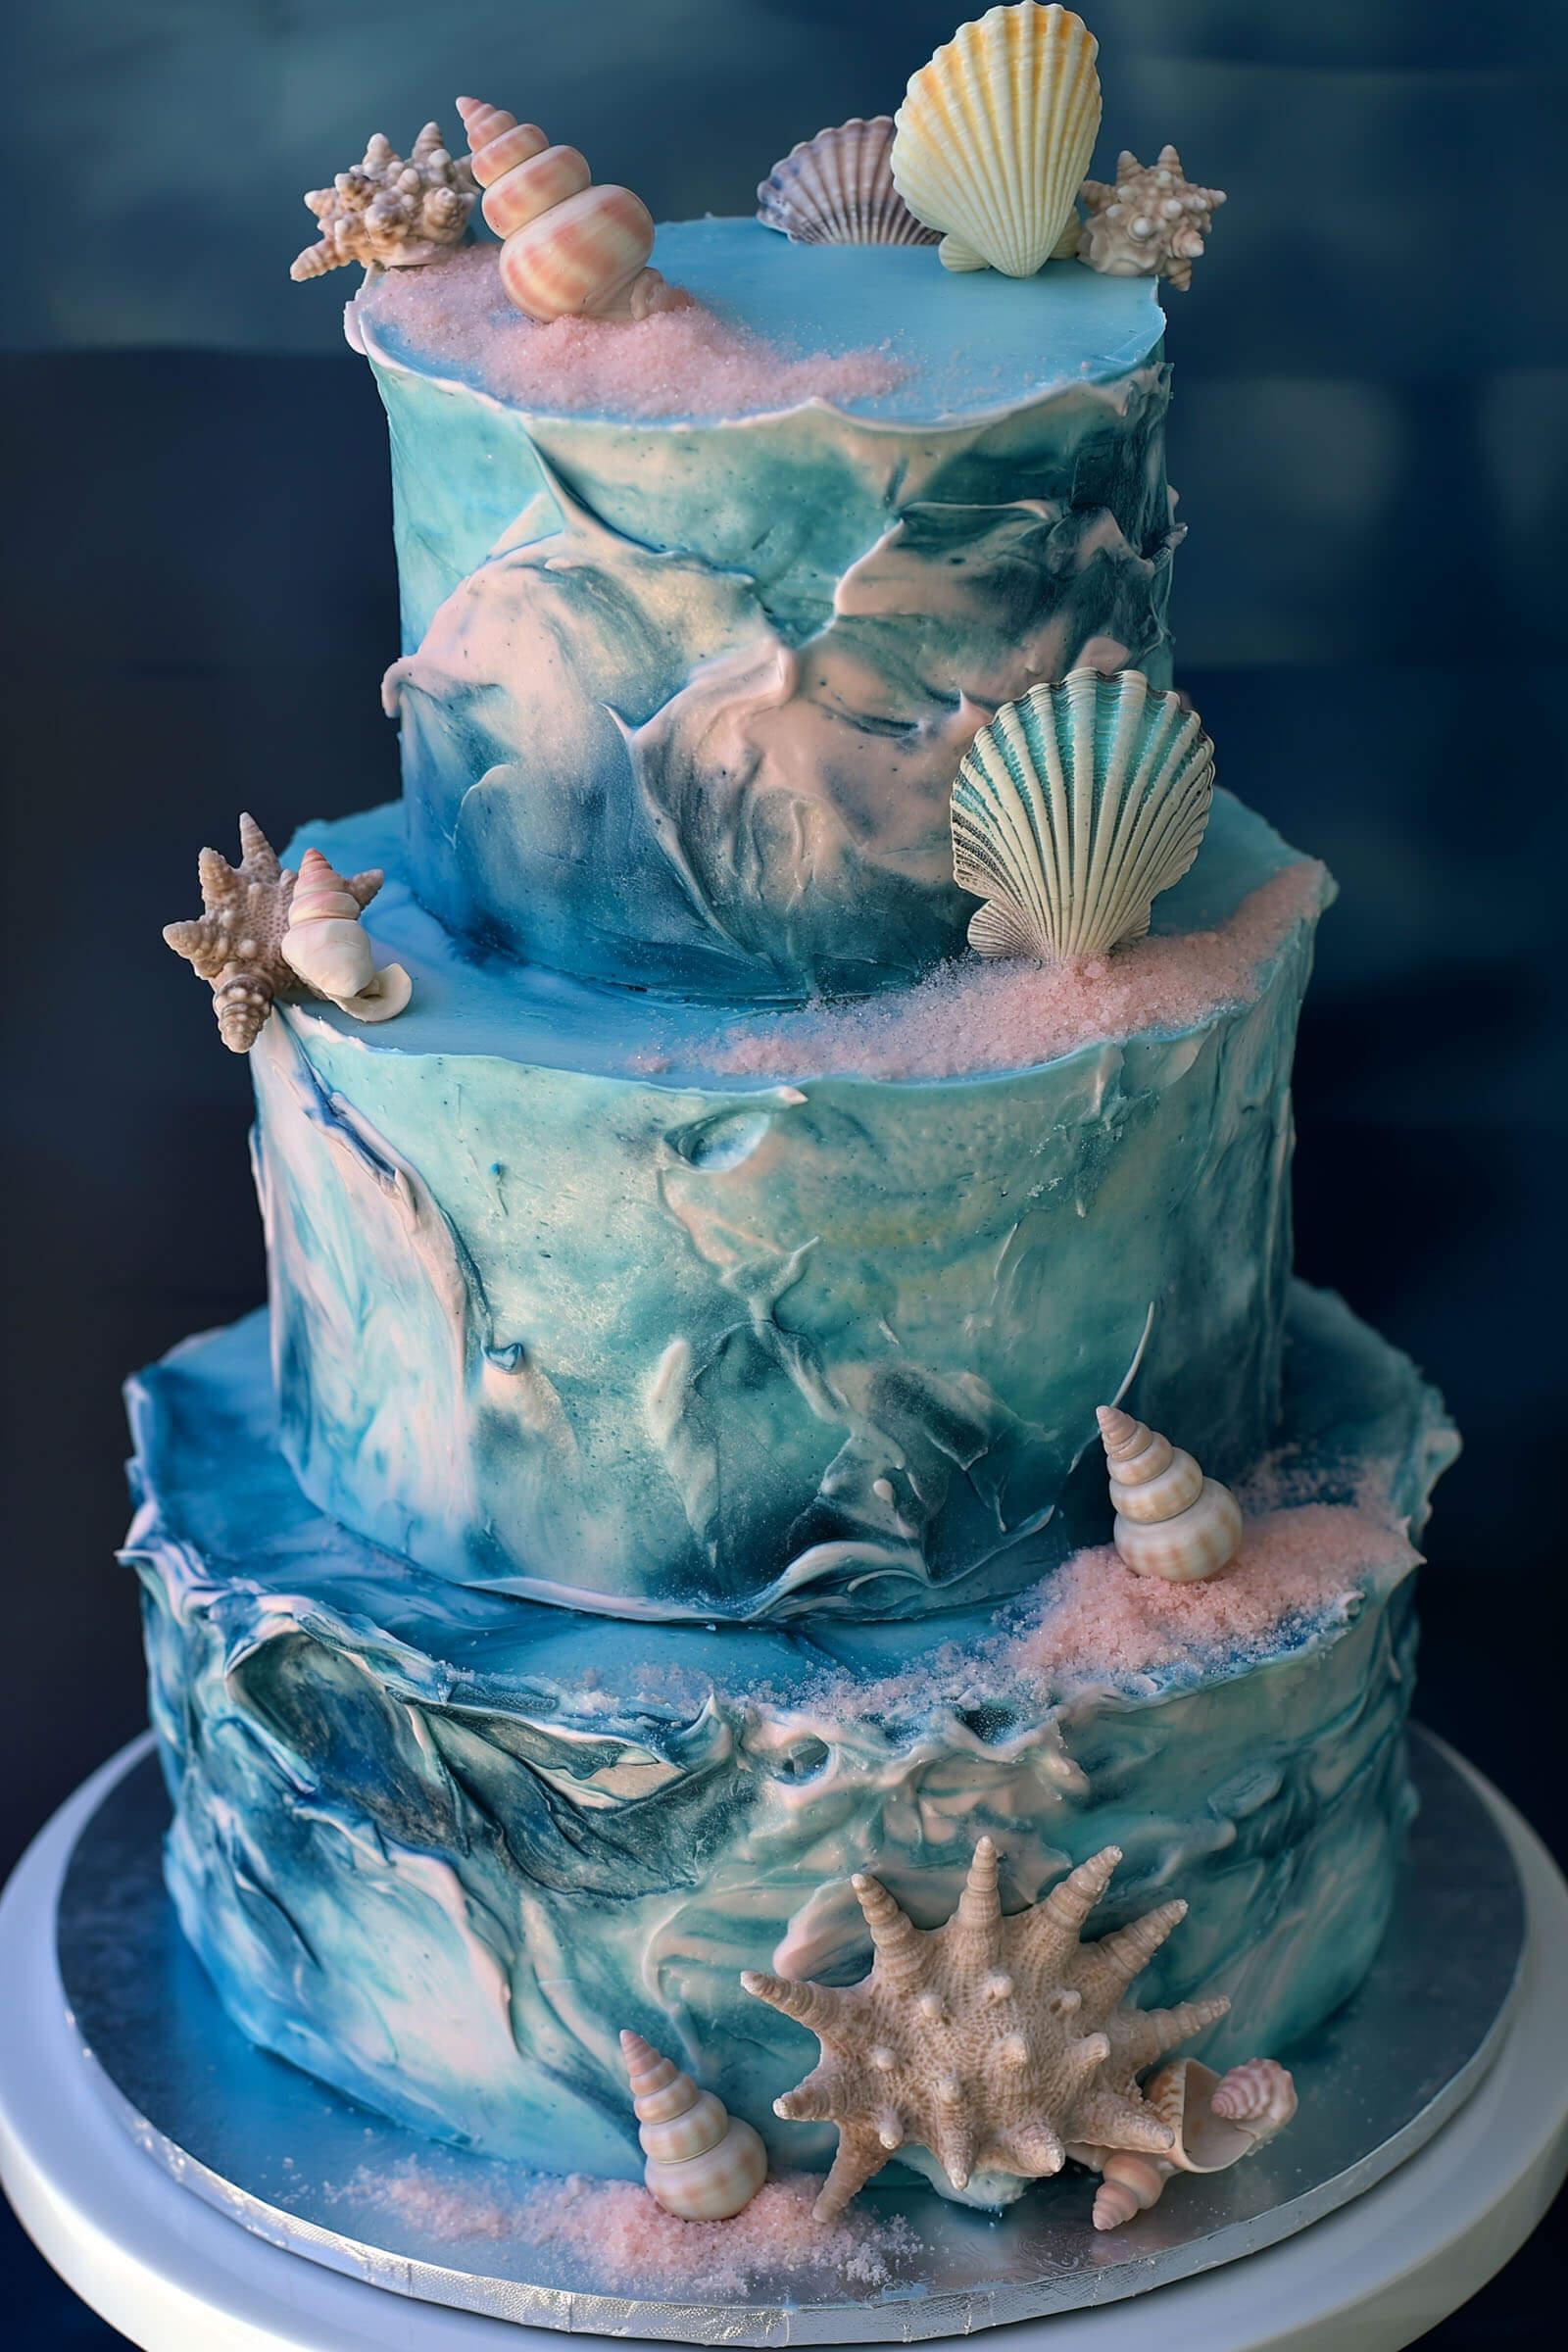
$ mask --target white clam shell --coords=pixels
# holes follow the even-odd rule
[[[914,217],[893,183],[891,162],[894,123],[890,116],[853,119],[797,144],[759,187],[758,219],[795,242],[812,244],[929,244],[937,241],[937,233]]]
[[[990,267],[1015,277],[1032,276],[1061,246],[1102,120],[1097,42],[1078,17],[1058,5],[1043,6],[996,7],[964,26],[911,79],[897,118],[891,169],[897,188],[918,220],[945,233],[940,259],[954,270]]]
[[[625,2031],[620,2036],[646,2161],[644,2179],[650,2193],[667,2211],[689,2221],[730,2219],[747,2205],[767,2177],[767,2157],[760,2135],[744,2121],[731,2117],[716,2095],[699,2089],[692,2079],[636,2034]]]
[[[1140,671],[1124,671],[1113,677],[1079,668],[1057,686],[1037,686],[1018,702],[1005,704],[976,736],[960,767],[951,800],[955,875],[960,887],[988,901],[969,923],[969,942],[982,956],[1030,956],[1045,963],[1097,956],[1147,932],[1153,899],[1188,871],[1201,843],[1213,797],[1213,748],[1196,716],[1174,693],[1157,693]]]

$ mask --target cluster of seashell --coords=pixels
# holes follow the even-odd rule
[[[894,185],[890,161],[895,126],[890,116],[855,118],[797,144],[759,186],[759,220],[798,243],[924,245],[937,242],[937,232],[916,219]]]
[[[421,265],[441,259],[464,239],[477,192],[466,163],[450,156],[436,122],[424,124],[406,163],[379,132],[370,138],[361,164],[337,174],[331,187],[309,192],[303,200],[321,224],[319,242],[300,252],[289,272],[295,281],[313,278],[349,264],[394,268]]]
[[[398,964],[377,968],[361,917],[385,879],[380,868],[342,877],[317,850],[307,850],[299,875],[283,866],[255,818],[240,815],[241,861],[236,867],[212,849],[202,851],[198,868],[204,910],[199,917],[166,926],[163,937],[213,988],[215,1012],[223,1042],[232,1052],[245,1053],[256,1042],[277,997],[299,992],[329,1001],[361,1021],[383,1022],[405,1009],[413,990],[408,973]]]
[[[1115,1514],[1112,1539],[1121,1560],[1135,1573],[1181,1584],[1216,1576],[1238,1555],[1243,1536],[1243,1515],[1229,1488],[1206,1476],[1193,1456],[1126,1412],[1108,1406],[1099,1408],[1098,1418],[1109,1474],[1109,1492]]]
[[[1186,2057],[1161,2068],[1143,2085],[1144,2098],[1173,2134],[1168,2152],[1117,2151],[1075,2143],[1068,2155],[1102,2175],[1093,2207],[1093,2227],[1102,2232],[1121,2226],[1154,2205],[1174,2173],[1214,2174],[1258,2151],[1293,2120],[1298,2105],[1292,2074],[1276,2061],[1252,2058],[1220,2077],[1197,2060]]]
[[[1049,260],[1077,254],[1080,225],[1075,206],[1098,133],[1102,110],[1097,42],[1079,18],[1062,7],[1026,4],[993,8],[979,20],[965,24],[912,76],[897,116],[890,170],[897,189],[917,219],[943,233],[939,257],[950,270],[973,270],[988,267],[1014,277],[1030,277]]]
[[[658,270],[646,267],[656,235],[651,215],[633,191],[612,184],[594,184],[586,159],[575,148],[551,143],[543,130],[482,101],[463,96],[457,103],[470,146],[469,165],[483,193],[483,218],[503,242],[500,270],[507,296],[519,311],[543,323],[567,316],[642,318],[678,300]]]
[[[1213,795],[1213,748],[1195,712],[1176,693],[1155,691],[1138,670],[1108,676],[1085,667],[1004,706],[975,735],[951,796],[955,875],[959,887],[986,901],[968,925],[969,944],[986,956],[1027,956],[1048,963],[1085,961],[1146,933],[1154,898],[1186,874],[1204,836]]]
[[[743,2120],[732,2118],[714,2094],[700,2090],[690,2078],[634,2032],[622,2031],[620,2044],[632,2090],[641,2145],[646,2156],[645,2184],[663,2209],[685,2220],[708,2221],[733,2218],[752,2200],[767,2175],[767,2157],[759,2133]]]
[[[1000,1908],[998,1851],[982,1837],[955,1915],[940,1928],[920,1931],[877,1880],[858,1875],[853,1883],[874,1945],[871,1973],[858,1984],[831,1987],[748,1971],[744,1989],[809,2029],[821,2045],[821,2061],[799,2087],[774,2103],[785,2120],[832,2121],[840,2131],[836,2158],[813,2209],[817,2220],[832,2220],[898,2150],[911,2144],[927,2151],[960,2194],[978,2179],[982,2202],[1004,2201],[1028,2180],[1054,2175],[1075,2148],[1139,2153],[1178,2162],[1176,2132],[1140,2089],[1139,2076],[1166,2052],[1225,2015],[1229,2005],[1222,1995],[1146,2011],[1126,2005],[1123,1996],[1187,1912],[1184,1901],[1170,1900],[1094,1943],[1081,1934],[1122,1856],[1113,1845],[1069,1872],[1040,1904],[1005,1918]]]
[[[1114,184],[1086,179],[1082,190],[1086,211],[1078,257],[1101,273],[1125,276],[1158,275],[1183,292],[1191,287],[1193,262],[1203,254],[1216,210],[1226,202],[1225,192],[1187,181],[1176,147],[1167,143],[1154,166],[1145,168],[1129,149],[1120,153]]]

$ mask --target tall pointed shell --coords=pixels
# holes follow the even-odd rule
[[[767,2161],[761,2140],[750,2125],[731,2116],[714,2094],[699,2090],[693,2081],[639,2035],[627,2030],[619,2036],[640,2127],[639,2137],[646,2156],[645,2182],[651,2194],[666,2210],[686,2220],[723,2220],[741,2212],[766,2179]]]
[[[456,102],[470,143],[471,169],[484,193],[482,208],[486,221],[504,241],[500,266],[504,288],[514,307],[541,322],[576,315],[642,317],[673,299],[661,273],[646,267],[654,242],[654,223],[645,204],[630,190],[611,184],[593,185],[588,164],[575,148],[550,144],[543,130],[482,101],[462,97]]]
[[[994,7],[977,22],[967,24],[911,78],[897,117],[891,171],[899,192],[918,219],[944,233],[940,259],[956,271],[990,267],[1015,277],[1030,277],[1057,251],[1090,161],[1101,119],[1098,44],[1078,17],[1060,6],[1042,6]]]
[[[759,187],[759,220],[796,242],[810,244],[927,244],[937,242],[937,233],[915,218],[894,185],[890,161],[894,127],[891,116],[856,118],[797,144]]]
[[[1188,871],[1202,841],[1212,800],[1213,749],[1196,716],[1174,693],[1159,693],[1136,670],[1110,676],[1080,668],[1056,686],[1036,686],[1019,702],[1005,704],[976,736],[960,767],[951,800],[955,872],[958,886],[989,902],[970,919],[969,943],[985,956],[1028,956],[1048,963],[1097,956],[1147,932],[1153,899]]]
[[[1228,1488],[1205,1476],[1191,1455],[1171,1446],[1169,1440],[1116,1407],[1101,1407],[1098,1416],[1110,1475],[1110,1496],[1116,1511],[1112,1538],[1121,1560],[1137,1574],[1156,1576],[1171,1582],[1199,1581],[1215,1575],[1235,1557],[1243,1539],[1242,1511]]]

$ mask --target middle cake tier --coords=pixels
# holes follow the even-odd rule
[[[1223,794],[1197,865],[1157,906],[1151,939],[1078,974],[964,960],[868,1003],[746,1013],[599,989],[537,970],[476,961],[416,905],[404,884],[395,809],[307,830],[340,868],[388,868],[369,925],[415,980],[412,1009],[368,1032],[319,1005],[282,1007],[253,1054],[282,1444],[307,1494],[339,1521],[428,1569],[469,1585],[632,1617],[910,1616],[1016,1591],[1106,1527],[1094,1408],[1125,1393],[1223,1479],[1258,1458],[1278,1419],[1289,1233],[1290,1066],[1326,876]]]

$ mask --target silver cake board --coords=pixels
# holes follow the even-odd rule
[[[160,1847],[169,1808],[153,1758],[133,1760],[85,1824],[62,1886],[57,1916],[58,1965],[83,2065],[102,2100],[147,2154],[188,2189],[268,2242],[393,2293],[528,2325],[577,2332],[710,2344],[761,2345],[907,2342],[1103,2304],[1212,2269],[1289,2237],[1360,2194],[1431,2139],[1481,2081],[1504,2038],[1523,1956],[1527,1914],[1516,1869],[1502,1833],[1463,1771],[1438,1742],[1415,1731],[1410,1759],[1421,1801],[1386,1944],[1362,1991],[1290,2058],[1300,2094],[1300,2114],[1283,2137],[1227,2174],[1177,2177],[1153,2210],[1112,2233],[1092,2230],[1090,2178],[1074,2173],[1037,2186],[1000,2219],[965,2211],[919,2187],[867,2190],[860,2201],[871,2223],[906,2222],[918,2249],[887,2256],[884,2280],[858,2285],[833,2267],[749,2275],[744,2293],[707,2302],[642,2288],[593,2254],[529,2243],[529,2178],[515,2167],[445,2148],[377,2117],[250,2045],[229,2022],[180,1935],[161,1880]]]

